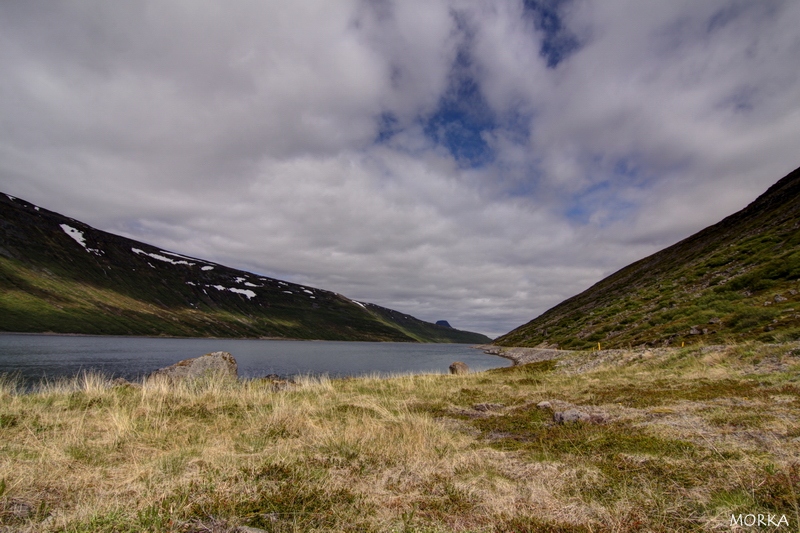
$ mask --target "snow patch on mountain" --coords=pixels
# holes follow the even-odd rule
[[[60,224],[60,226],[65,233],[79,244],[84,248],[86,248],[85,238],[82,231],[65,224]]]
[[[154,259],[165,262],[175,265],[184,265],[191,266],[195,265],[195,263],[182,260],[176,261],[162,255],[151,253],[146,252],[138,248],[131,248],[132,251],[137,254],[145,255]]]
[[[232,292],[244,295],[249,299],[250,299],[256,296],[256,293],[253,291],[245,289],[231,288],[227,289]]]
[[[101,250],[93,248],[89,248],[86,244],[85,238],[83,232],[77,229],[66,224],[60,224],[61,229],[70,237],[76,241],[80,245],[88,252],[92,253],[99,256],[105,253]]]
[[[204,263],[206,263],[206,261],[200,260],[179,254],[176,253],[163,250],[160,250],[160,253],[168,255],[182,259],[190,261],[198,261]]]
[[[218,290],[223,291],[227,290],[228,291],[244,295],[249,299],[251,299],[256,296],[255,292],[250,290],[234,288],[230,288],[219,285],[213,285],[209,286]]]

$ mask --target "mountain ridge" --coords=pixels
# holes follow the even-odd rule
[[[610,348],[634,345],[663,345],[708,342],[759,340],[770,342],[800,338],[800,314],[796,313],[800,274],[800,169],[796,169],[780,180],[743,209],[669,247],[622,268],[580,293],[555,306],[533,320],[496,339],[493,343],[504,346],[554,346],[586,349],[600,344]]]
[[[263,276],[171,251],[113,234],[7,194],[0,193],[0,317],[0,331],[38,333],[74,333],[78,334],[269,338],[414,342],[448,342],[481,343],[490,341],[485,335],[442,327],[374,304],[361,303],[334,292]]]

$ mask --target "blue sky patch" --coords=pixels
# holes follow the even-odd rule
[[[454,63],[448,89],[440,100],[437,110],[430,116],[423,118],[423,128],[426,135],[436,143],[448,149],[456,160],[464,167],[477,167],[492,162],[494,158],[493,151],[483,134],[492,131],[498,126],[495,114],[486,101],[475,78],[471,72],[472,64],[466,44],[459,53]]]
[[[635,211],[635,205],[628,201],[623,200],[618,194],[620,188],[612,186],[611,181],[605,181],[595,185],[584,191],[574,196],[565,214],[570,221],[584,225],[592,224],[594,226],[602,228],[614,222],[622,220]],[[602,214],[598,219],[592,220],[592,216],[598,213]]]
[[[544,36],[540,48],[540,55],[546,59],[548,68],[554,68],[561,62],[577,50],[580,44],[576,36],[565,27],[560,12],[563,6],[569,4],[572,0],[524,0],[523,4],[526,14],[531,17],[537,30],[543,32]]]
[[[636,211],[637,205],[626,198],[620,191],[635,189],[648,188],[652,176],[644,171],[634,156],[619,158],[610,162],[610,174],[604,173],[597,177],[598,181],[572,197],[564,212],[568,219],[579,224],[587,224],[591,223],[599,227],[604,227],[611,223],[625,219]],[[603,213],[598,220],[590,220],[595,213]],[[602,161],[602,157],[595,157],[596,162]]]

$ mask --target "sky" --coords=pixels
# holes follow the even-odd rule
[[[736,212],[800,164],[800,2],[793,0],[346,0],[254,1],[142,0],[136,2],[11,0],[0,3],[0,190],[102,229],[174,251],[257,273],[320,288],[493,337],[508,332],[615,271]]]

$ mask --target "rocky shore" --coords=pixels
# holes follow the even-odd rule
[[[558,359],[571,352],[568,351],[548,348],[514,347],[507,347],[492,345],[479,345],[475,348],[481,349],[485,354],[500,356],[512,360],[516,365],[548,360]]]

